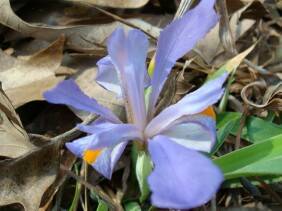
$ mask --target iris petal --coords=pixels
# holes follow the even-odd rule
[[[179,144],[188,148],[200,151],[210,152],[215,142],[216,138],[216,120],[210,117],[203,115],[196,115],[192,116],[184,117],[178,120],[171,126],[170,126],[160,134],[168,137],[172,140]]]
[[[106,147],[110,147],[111,145],[115,145],[128,140],[130,139],[139,140],[143,140],[143,135],[141,131],[133,125],[131,124],[123,124],[103,123],[105,124],[93,125],[95,126],[89,125],[85,125],[81,124],[77,125],[77,128],[82,131],[88,133],[95,134],[91,143],[88,147],[88,149],[93,150],[100,149]]]
[[[86,154],[90,152],[94,152],[88,147],[92,145],[93,139],[95,139],[95,135],[91,135],[76,140],[72,142],[68,143],[66,143],[67,148],[78,157],[79,157],[85,160],[91,165],[100,173],[108,179],[111,179],[112,174],[115,166],[125,148],[126,144],[127,146],[128,141],[125,141],[119,144],[104,148],[99,150],[95,150],[95,153],[86,158]]]
[[[146,69],[145,61],[149,43],[148,44],[148,39],[145,34],[138,30],[133,30],[129,32],[127,37],[122,29],[118,29],[112,33],[108,40],[108,51],[113,63],[116,67],[118,71],[118,74],[122,84],[122,94],[126,109],[129,123],[134,123],[140,130],[144,129],[146,122],[146,115],[144,95],[144,77]]]
[[[155,105],[162,88],[167,77],[176,60],[180,58],[192,49],[195,44],[207,34],[210,30],[217,23],[219,16],[215,12],[213,8],[215,0],[202,0],[197,7],[189,11],[181,18],[175,20],[164,29],[160,34],[157,47],[155,64],[154,71],[152,77],[152,92],[151,92],[148,110],[148,120],[151,120],[153,111]]]
[[[224,90],[223,91],[222,85],[226,79],[228,74],[225,72],[219,77],[206,83],[201,87],[195,91],[187,95],[183,98],[177,103],[168,107],[164,110],[157,116],[153,119],[151,121],[147,126],[144,132],[146,137],[152,137],[160,133],[164,129],[175,121],[183,116],[196,114],[201,112],[209,106],[217,102],[222,95]]]
[[[156,136],[154,139],[149,141],[149,151],[155,167],[153,171],[148,177],[148,183],[152,192],[151,199],[153,205],[162,208],[185,209],[193,208],[204,204],[212,198],[223,181],[223,176],[219,168],[214,165],[211,160],[200,153],[177,144],[164,136]]]
[[[95,79],[98,84],[102,87],[109,91],[114,92],[117,94],[117,98],[118,98],[122,97],[122,93],[120,80],[119,80],[116,68],[113,64],[111,59],[108,55],[97,62],[98,67],[98,72]],[[150,77],[149,76],[147,71],[144,71],[144,89],[151,85]]]
[[[117,94],[117,98],[119,98],[122,96],[122,92],[120,82],[115,66],[113,65],[111,60],[109,56],[106,56],[97,62],[98,68],[98,72],[95,79],[98,84],[109,91],[114,92]]]
[[[119,143],[119,144],[104,148],[97,158],[95,162],[92,165],[97,171],[103,175],[108,179],[111,179],[112,174],[116,164],[124,150],[128,142],[129,141],[125,141],[121,143]]]
[[[111,110],[98,103],[95,99],[91,98],[86,95],[81,91],[76,83],[71,79],[70,80],[66,80],[59,83],[56,87],[51,90],[44,93],[43,95],[46,100],[51,103],[58,104],[65,104],[74,107],[74,108],[94,113],[102,116],[110,121],[117,123],[121,123],[121,121],[113,114]]]

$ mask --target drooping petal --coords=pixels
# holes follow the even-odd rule
[[[209,32],[214,26],[217,22],[219,17],[213,9],[215,0],[202,0],[197,7],[189,11],[181,18],[175,20],[164,29],[160,34],[157,47],[155,65],[153,74],[152,79],[152,92],[151,92],[148,110],[148,120],[151,120],[153,111],[155,105],[162,88],[167,77],[176,60],[180,58],[193,48],[193,46]]]
[[[151,199],[153,205],[162,208],[185,209],[193,208],[204,204],[210,200],[215,194],[224,179],[222,174],[218,167],[215,166],[210,159],[195,151],[184,147],[172,141],[168,138],[164,136],[156,136],[153,140],[149,140],[149,151],[155,167],[153,171],[148,177],[148,183],[152,192]]]
[[[153,119],[151,121],[147,126],[144,132],[146,137],[153,137],[168,126],[181,117],[187,115],[191,115],[196,114],[201,112],[209,106],[217,102],[222,95],[224,90],[222,87],[222,85],[226,79],[228,73],[225,72],[219,77],[206,83],[201,87],[195,91],[187,95],[183,98],[177,103],[168,107],[164,110],[157,116]]]
[[[116,164],[124,150],[128,142],[129,141],[125,141],[123,142],[118,144],[114,146],[104,148],[102,152],[99,155],[96,160],[92,165],[96,170],[110,180],[114,169],[116,165]]]
[[[122,84],[122,94],[124,101],[127,113],[128,121],[130,123],[134,123],[139,129],[143,130],[145,126],[146,122],[146,115],[144,95],[144,77],[146,69],[146,63],[145,65],[147,51],[148,47],[148,39],[145,34],[138,30],[131,30],[126,37],[124,32],[121,28],[112,33],[108,41],[108,53],[111,58],[113,63],[116,67],[118,71],[118,74]]]
[[[117,98],[118,98],[122,97],[122,93],[120,80],[118,76],[116,68],[113,64],[111,59],[108,55],[97,62],[98,68],[99,66],[98,72],[95,79],[98,84],[109,91],[114,92],[117,94]],[[149,76],[147,71],[144,71],[144,89],[151,85],[150,77]]]
[[[94,125],[88,125],[78,124],[77,127],[80,130],[87,133],[94,134],[93,139],[91,143],[92,144],[88,146],[88,149],[94,150],[119,144],[120,143],[129,140],[143,140],[143,135],[141,131],[133,125],[131,124],[120,124],[106,123],[102,123],[104,124]]]
[[[121,121],[113,114],[111,110],[98,103],[95,99],[91,98],[83,93],[79,88],[77,84],[71,79],[70,80],[66,80],[61,82],[54,88],[44,93],[43,95],[46,100],[51,103],[58,104],[65,104],[74,107],[74,108],[94,113],[102,116],[110,121],[114,122],[115,123],[121,123]]]
[[[168,137],[172,140],[181,145],[194,150],[201,151],[210,152],[215,142],[216,138],[216,122],[214,118],[208,116],[202,115],[194,115],[196,116],[183,117],[178,120],[171,126],[170,126],[160,134]]]
[[[119,80],[117,72],[115,66],[113,65],[111,60],[109,56],[106,56],[97,62],[98,68],[98,72],[95,79],[98,84],[109,91],[114,92],[117,94],[117,98],[119,98],[122,96],[122,92],[120,84],[120,80]]]
[[[77,156],[83,159],[89,164],[93,166],[96,170],[108,179],[111,179],[112,174],[115,166],[121,155],[124,150],[125,146],[127,145],[128,141],[123,142],[119,144],[101,149],[95,150],[88,149],[91,145],[95,135],[91,135],[76,140],[72,142],[66,143],[67,148],[73,153]]]

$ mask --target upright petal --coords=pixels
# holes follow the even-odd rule
[[[58,104],[65,104],[74,107],[74,108],[94,113],[102,116],[110,121],[114,122],[115,123],[121,123],[121,121],[113,114],[111,110],[98,103],[95,99],[91,98],[86,95],[81,91],[76,83],[71,79],[70,80],[66,80],[61,82],[54,88],[44,93],[43,95],[46,100],[51,103]]]
[[[106,56],[98,61],[97,64],[99,68],[98,67],[98,72],[95,79],[98,84],[109,91],[114,92],[117,94],[117,98],[123,97],[122,96],[121,83],[117,73],[116,67],[114,66],[110,57],[111,56]],[[144,71],[144,89],[151,85],[151,81],[147,71]]]
[[[148,177],[148,183],[152,192],[151,199],[153,205],[162,208],[185,209],[193,208],[204,204],[210,200],[215,194],[224,179],[222,174],[218,167],[215,166],[210,159],[195,151],[184,147],[175,143],[165,136],[156,136],[153,140],[149,140],[149,151],[155,167],[153,171]]]
[[[102,123],[104,124],[94,125],[88,125],[78,124],[77,127],[80,130],[87,133],[94,134],[93,139],[91,143],[92,144],[88,146],[88,149],[94,150],[119,144],[120,143],[129,140],[143,140],[143,135],[141,131],[133,125],[131,124],[120,124],[106,123]]]
[[[96,170],[108,179],[111,179],[112,174],[115,166],[121,155],[124,150],[125,146],[127,145],[128,141],[127,141],[108,147],[97,150],[93,150],[89,149],[89,145],[90,147],[91,145],[95,135],[91,135],[76,140],[72,142],[66,143],[67,148],[73,153],[77,156],[83,159],[89,164],[93,166]]]
[[[166,136],[177,143],[188,148],[200,151],[210,152],[215,142],[216,138],[216,122],[214,118],[204,115],[195,115],[181,118],[177,120],[170,126],[162,131],[160,134]]]
[[[145,34],[138,30],[131,30],[126,38],[124,31],[121,29],[117,29],[119,30],[114,31],[108,40],[108,51],[113,63],[116,67],[122,84],[122,94],[124,101],[127,113],[128,121],[135,124],[139,129],[143,130],[145,126],[146,122],[146,115],[144,95],[144,76],[146,69],[146,57],[148,46],[148,40]]]
[[[160,34],[157,47],[155,64],[154,71],[152,77],[152,92],[151,92],[148,110],[148,120],[151,120],[153,111],[155,105],[162,88],[167,77],[176,60],[180,58],[193,48],[193,46],[209,32],[212,27],[217,23],[219,16],[215,12],[213,8],[215,0],[202,0],[197,7],[187,12],[182,18],[175,20],[164,29]]]
[[[201,112],[209,106],[217,102],[222,95],[224,90],[222,87],[222,85],[226,79],[228,73],[225,72],[219,77],[206,83],[201,87],[195,91],[187,95],[183,98],[177,103],[168,107],[164,110],[149,123],[144,132],[146,137],[153,137],[158,134],[164,129],[171,124],[176,120],[183,116],[196,114]]]
[[[117,94],[117,98],[119,98],[122,96],[122,92],[119,78],[115,67],[112,63],[111,59],[108,55],[97,62],[98,68],[98,72],[95,79],[98,84],[109,91],[114,92]]]

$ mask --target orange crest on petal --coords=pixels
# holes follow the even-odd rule
[[[213,106],[209,106],[209,107],[200,113],[198,114],[206,115],[211,117],[215,119],[216,119],[216,115],[213,108],[211,107]]]
[[[102,149],[97,149],[99,150],[86,150],[84,153],[83,159],[89,164],[90,164],[90,165],[94,163],[100,153],[101,153]]]

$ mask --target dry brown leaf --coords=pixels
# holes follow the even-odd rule
[[[82,0],[82,2],[84,2],[94,4],[100,6],[106,7],[121,8],[138,8],[143,6],[149,1],[147,0],[116,0],[112,1],[108,0]]]
[[[90,52],[96,50],[102,46],[105,46],[105,42],[111,32],[117,28],[122,27],[128,32],[131,28],[119,22],[114,22],[110,24],[98,25],[91,25],[65,26],[41,26],[33,24],[30,24],[22,20],[15,14],[11,8],[9,0],[0,0],[0,23],[15,30],[19,32],[23,35],[27,37],[32,37],[38,39],[46,40],[52,42],[62,35],[64,34],[66,38],[65,47],[71,49],[86,52]],[[137,19],[132,19],[128,21],[141,28],[145,31],[149,32],[152,36],[157,37],[159,33],[159,28],[153,26],[141,20]],[[7,37],[11,39],[11,36]]]
[[[181,99],[195,86],[191,84],[191,82],[195,77],[199,76],[200,72],[196,71],[189,72],[185,72],[186,67],[193,61],[191,60],[187,62],[186,62],[182,71],[178,72],[172,71],[167,80],[162,91],[160,96],[160,100],[158,102],[156,107],[156,111],[154,115],[155,116],[159,113],[164,109],[169,106],[176,103]]]
[[[55,74],[61,63],[62,57],[63,56],[64,36],[62,36],[46,48],[38,52],[25,61],[19,60],[15,62],[13,57],[5,56],[8,59],[0,61],[0,67],[3,61],[3,66],[10,68],[5,69],[1,69],[0,76],[0,82],[2,80],[3,88],[15,107],[17,107],[27,102],[34,100],[39,100],[43,99],[41,94],[52,87],[60,81],[64,79],[64,77],[56,77]],[[1,54],[4,55],[3,51]]]
[[[206,62],[216,65],[223,61],[226,61],[227,58],[230,58],[225,56],[224,58],[216,59],[216,57],[224,52],[224,50],[222,46],[218,35],[219,33],[219,23],[210,31],[211,32],[207,35],[200,41],[198,43],[194,49],[196,52],[204,58]],[[247,5],[233,14],[232,15],[229,22],[230,27],[231,35],[234,39],[234,41],[236,41],[248,30],[255,24],[255,21],[253,20],[246,19],[240,20],[241,15],[248,7],[248,5]]]
[[[27,134],[23,128],[21,122],[12,105],[8,98],[5,94],[1,87],[0,89],[0,155],[5,157],[14,158],[18,157],[26,153],[35,147],[29,140],[29,138]]]
[[[15,159],[5,160],[0,163],[0,185],[1,189],[0,194],[0,206],[8,205],[10,204],[19,203],[23,205],[26,211],[37,211],[39,207],[41,200],[42,196],[46,190],[55,180],[59,167],[60,148],[61,144],[60,142],[52,142],[48,144],[41,148],[36,148],[23,156]]]

